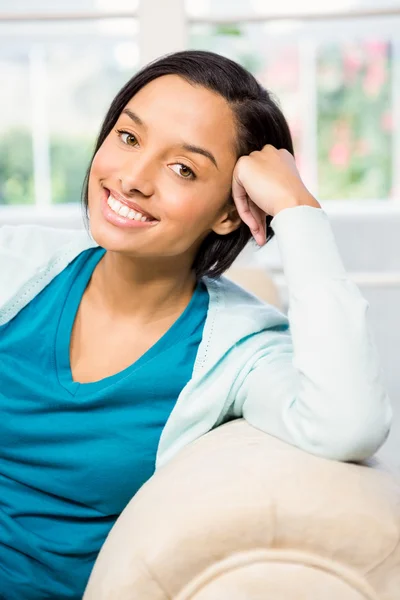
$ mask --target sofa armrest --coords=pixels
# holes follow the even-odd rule
[[[261,300],[278,308],[279,310],[283,309],[282,304],[277,287],[273,279],[264,268],[255,266],[241,266],[233,264],[223,275],[259,298]]]
[[[207,600],[216,598],[289,600],[309,597],[327,600],[398,600],[400,587],[400,485],[396,477],[378,468],[334,462],[308,454],[254,428],[241,419],[216,429],[189,446],[156,473],[139,491],[120,516],[100,552],[88,584],[83,600],[126,600],[134,598],[150,600]]]

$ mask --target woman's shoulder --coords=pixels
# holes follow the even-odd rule
[[[5,225],[0,228],[0,324],[8,320],[44,287],[70,262],[84,250],[96,245],[86,231],[74,230],[66,230],[34,225],[11,226]]]

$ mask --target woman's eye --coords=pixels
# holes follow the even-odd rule
[[[123,143],[130,146],[134,146],[137,145],[137,140],[135,136],[127,131],[120,130],[117,132],[120,138]]]
[[[196,177],[194,173],[190,168],[185,165],[180,163],[177,163],[171,166],[172,170],[176,173],[181,177],[185,179],[195,179],[195,176]]]

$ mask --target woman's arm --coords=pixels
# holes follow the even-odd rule
[[[368,305],[354,284],[348,280],[341,264],[328,220],[324,212],[316,208],[302,207],[284,210],[272,222],[280,249],[289,291],[289,311],[290,333],[264,332],[264,356],[255,364],[236,396],[236,411],[254,426],[308,451],[328,458],[347,461],[364,459],[372,455],[382,444],[388,435],[392,413],[390,403],[382,383],[379,361],[367,320]]]
[[[252,195],[246,190],[252,204],[256,195],[258,209],[275,214],[272,225],[277,238],[289,291],[289,311],[290,333],[264,332],[264,352],[244,381],[236,396],[235,411],[255,426],[310,452],[337,460],[361,460],[373,454],[382,444],[388,435],[392,413],[390,403],[382,383],[380,364],[367,320],[368,305],[354,284],[348,278],[342,264],[328,219],[314,199],[307,201],[309,194],[305,188],[301,192],[301,201],[297,202],[299,185],[290,185],[290,174],[285,175],[285,165],[276,160],[278,152],[274,148],[275,155],[264,171],[267,175],[262,187],[267,196],[273,182],[273,192],[263,209],[263,192]],[[251,179],[261,185],[263,168],[260,161]],[[279,199],[275,211],[271,198]],[[251,176],[250,162],[249,170],[243,179]],[[289,201],[285,209],[284,197]],[[247,189],[244,181],[241,188]]]

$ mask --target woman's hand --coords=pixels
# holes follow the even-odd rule
[[[266,145],[261,151],[254,151],[250,155],[241,157],[236,164],[233,174],[232,191],[233,198],[240,217],[249,227],[256,241],[260,246],[266,243],[265,219],[266,215],[276,216],[282,209],[303,205],[308,205],[321,209],[320,205],[307,189],[301,179],[293,157],[289,152],[283,149],[279,150],[270,145]]]

